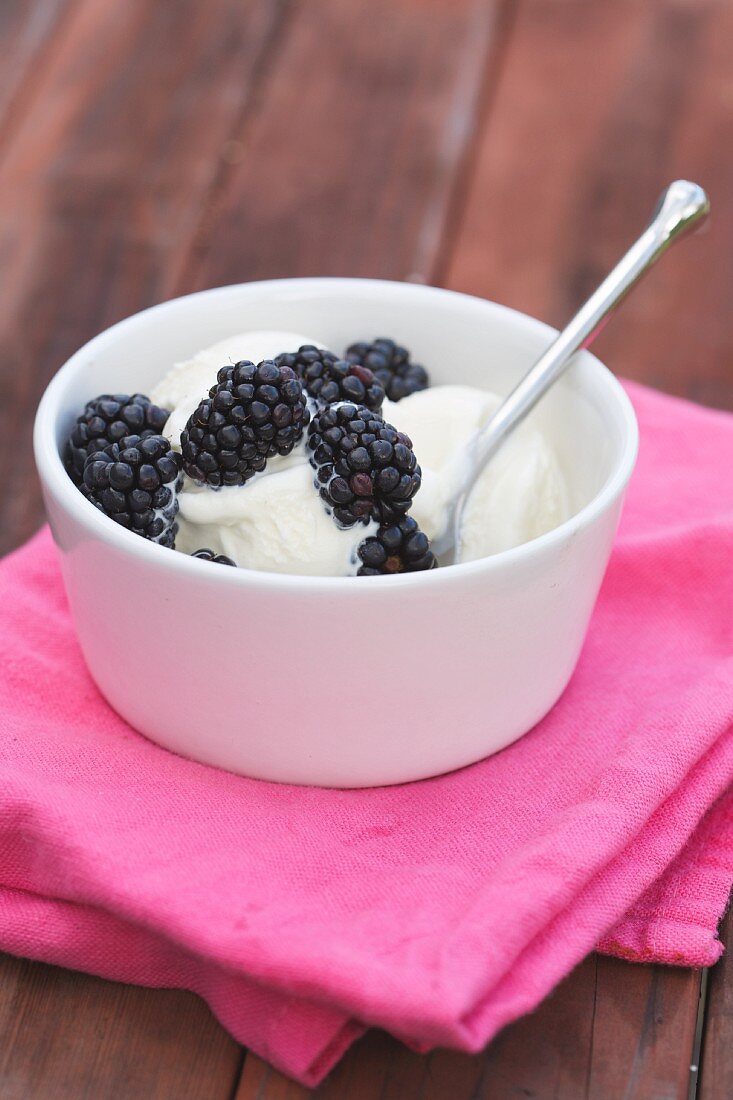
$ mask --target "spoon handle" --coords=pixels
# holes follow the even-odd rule
[[[704,190],[697,184],[679,179],[669,185],[662,195],[648,226],[551,345],[502,403],[492,418],[476,438],[474,445],[472,483],[485,464],[512,430],[522,421],[567,367],[573,355],[590,344],[623,299],[643,275],[670,246],[706,217],[709,211],[709,200]]]

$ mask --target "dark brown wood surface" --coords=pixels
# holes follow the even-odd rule
[[[162,990],[154,991],[114,983],[61,969],[0,956],[0,1095],[5,1100],[25,1100],[38,1097],[79,1098],[135,1097],[156,1100],[183,1097],[201,1100],[228,1096],[242,1066],[243,1052],[216,1022],[204,1003],[194,994]]]
[[[700,1100],[728,1100],[733,1094],[733,965],[730,952],[710,971],[704,1026],[702,1053]],[[726,946],[733,944],[733,908],[731,908],[723,925],[721,937]]]
[[[558,324],[570,312],[643,223],[663,182],[677,174],[700,179],[710,190],[716,211],[710,230],[669,256],[600,339],[599,351],[616,371],[711,404],[733,408],[733,334],[728,301],[733,280],[733,64],[733,6],[726,0],[322,0],[125,0],[4,0],[0,5],[0,332],[0,551],[21,543],[43,519],[29,442],[33,410],[49,377],[80,343],[120,317],[177,293],[230,281],[298,274],[364,275],[435,282],[495,298]],[[594,956],[582,963],[535,1013],[508,1028],[478,1057],[441,1051],[420,1058],[383,1034],[370,1034],[353,1048],[316,1095],[337,1098],[598,1097],[685,1098],[688,1092],[701,986],[700,972],[632,965]],[[188,993],[135,989],[8,957],[0,959],[0,1097],[46,1100],[196,1096],[245,1100],[291,1100],[309,1095],[230,1040],[201,1001]],[[733,1096],[733,974],[727,960],[711,971],[703,1020],[700,1095],[710,1100]]]

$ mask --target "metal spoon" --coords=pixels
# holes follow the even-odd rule
[[[456,560],[460,560],[462,514],[466,501],[479,475],[510,433],[518,426],[570,364],[575,353],[590,344],[628,292],[667,249],[707,216],[710,208],[708,196],[699,185],[682,179],[670,184],[661,196],[649,225],[555,340],[502,403],[488,423],[479,431],[470,444],[468,471],[456,495],[444,534],[433,541],[435,555],[444,555],[454,548]]]

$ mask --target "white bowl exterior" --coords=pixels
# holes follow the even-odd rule
[[[81,535],[76,525],[49,500],[53,532],[62,550],[63,573],[80,640],[91,674],[112,706],[134,727],[169,749],[243,774],[289,782],[344,786],[396,783],[449,771],[497,751],[527,731],[547,712],[565,688],[577,660],[614,535],[619,502],[589,528],[538,555],[490,571],[454,572],[446,584],[374,587],[358,584],[331,597],[323,591],[251,587],[240,595],[208,576],[194,585],[186,575],[156,567],[142,570],[137,559]]]
[[[534,542],[488,559],[429,574],[367,580],[286,577],[225,569],[157,548],[110,523],[82,498],[63,472],[57,446],[83,399],[100,390],[121,388],[124,377],[95,385],[90,381],[98,354],[94,341],[70,361],[46,392],[36,424],[36,453],[49,516],[82,649],[93,677],[110,704],[134,727],[163,746],[201,761],[262,779],[343,787],[389,784],[432,776],[470,763],[506,746],[535,725],[557,701],[574,669],[609,556],[636,447],[635,422],[622,389],[591,356],[567,383],[585,402],[597,382],[604,394],[595,394],[613,450],[602,492],[566,524]],[[207,304],[229,298],[229,332],[256,325],[242,324],[240,304],[263,294],[273,310],[300,287],[313,321],[304,327],[291,318],[278,326],[322,332],[328,303],[348,303],[342,323],[352,332],[371,332],[375,325],[358,321],[365,298],[374,300],[382,318],[403,291],[402,316],[415,300],[435,316],[436,329],[454,313],[487,310],[496,324],[541,347],[548,339],[544,326],[498,306],[431,289],[351,280],[296,280],[216,290],[188,298],[188,311],[208,313]],[[170,333],[181,300],[127,320],[98,339],[113,354],[116,330],[155,319],[161,334]],[[145,388],[142,378],[132,378],[124,388]],[[387,319],[378,329],[404,333]],[[171,352],[167,343],[165,363],[186,352]],[[514,375],[528,364],[515,356]]]

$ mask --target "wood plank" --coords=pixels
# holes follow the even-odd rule
[[[178,280],[178,289],[269,277],[330,274],[423,279],[429,275],[439,249],[455,181],[476,126],[492,47],[499,44],[505,0],[399,0],[315,0],[296,6],[265,93],[246,120],[241,133],[241,159],[224,178],[211,213],[189,259],[193,269]]]
[[[46,49],[52,45],[62,19],[70,8],[73,0],[37,0],[32,5],[25,0],[4,0],[0,5],[0,40],[3,44],[3,62],[0,68],[0,156],[14,125],[22,117],[24,105],[36,86],[39,74],[47,60]]]
[[[193,1100],[229,1100],[241,1063],[241,1049],[217,1024],[204,1002],[192,994],[175,991],[152,991],[108,982],[49,966],[0,956],[0,1091],[4,1100],[119,1100],[164,1100],[184,1096]]]
[[[733,6],[721,0],[619,0],[614,4],[589,4],[582,0],[521,0],[493,109],[483,135],[458,236],[446,266],[435,274],[446,285],[495,299],[558,324],[566,319],[639,231],[664,183],[680,175],[700,180],[710,191],[714,209],[712,225],[666,258],[597,341],[597,351],[617,372],[714,405],[733,408],[733,329],[729,323],[728,289],[733,283],[733,207],[728,199],[733,169],[733,145],[725,139],[733,120],[733,85],[729,48],[733,35]]]
[[[588,1096],[597,1100],[612,1096],[682,1100],[687,1099],[700,989],[701,972],[683,968],[631,965],[611,958],[599,958]]]
[[[96,332],[121,317],[168,296],[168,274],[199,225],[202,206],[230,151],[228,141],[270,56],[282,20],[284,0],[213,0],[205,5],[189,0],[167,5],[132,0],[122,5],[77,0],[56,46],[41,73],[0,169],[0,462],[5,476],[0,502],[0,553],[28,536],[43,517],[30,450],[30,418],[48,378],[74,349]]]
[[[708,996],[704,1024],[700,1081],[698,1091],[698,1100],[729,1100],[733,1095],[733,955],[731,949],[733,945],[733,905],[729,910],[721,928],[720,938],[727,945],[728,949],[716,966],[710,971],[708,983]]]
[[[321,1087],[311,1092],[295,1084],[255,1057],[247,1057],[235,1100],[305,1100],[309,1095],[324,1100],[508,1100],[521,1095],[538,1100],[606,1100],[610,1097],[644,1100],[652,1096],[671,1100],[686,1100],[700,980],[699,972],[633,965],[594,955],[582,963],[532,1014],[507,1027],[482,1054],[474,1056],[442,1050],[421,1057],[382,1033],[372,1032],[353,1048]]]

